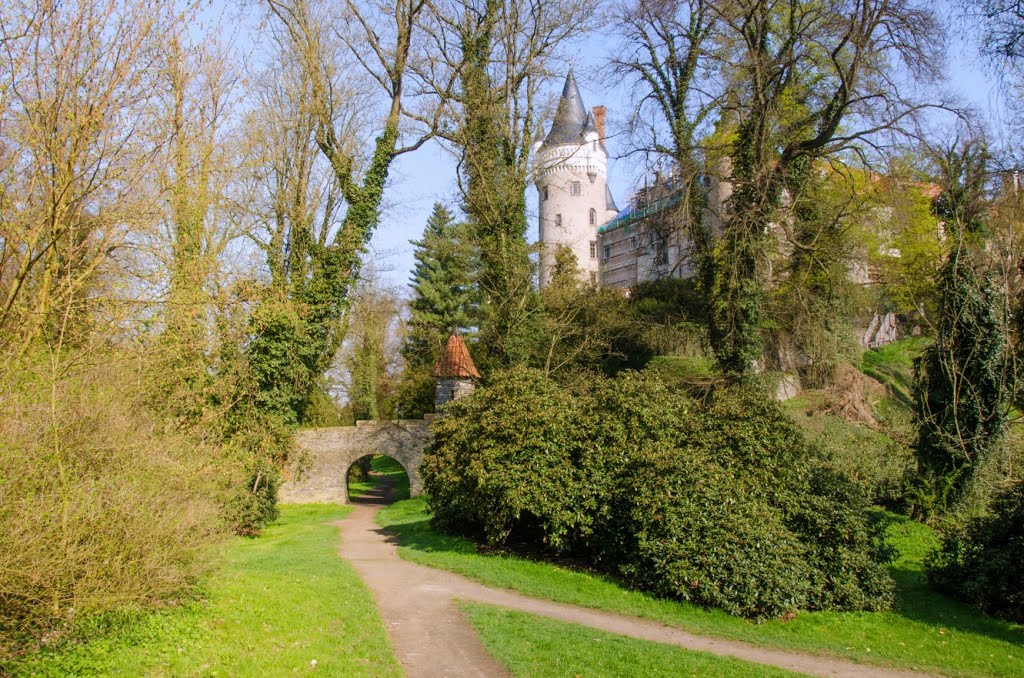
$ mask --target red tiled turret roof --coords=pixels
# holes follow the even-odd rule
[[[472,378],[480,379],[480,375],[477,370],[462,336],[453,333],[448,339],[444,350],[440,358],[434,367],[433,374],[434,378],[448,379],[455,378],[459,379]]]

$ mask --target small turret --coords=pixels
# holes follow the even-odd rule
[[[545,136],[543,124],[538,123],[533,139],[531,149],[532,154],[535,156],[543,145],[545,138]]]
[[[462,337],[454,332],[448,339],[442,355],[434,367],[432,376],[436,379],[435,396],[435,406],[439,407],[445,404],[470,394],[475,390],[476,380],[480,379],[480,375],[476,368],[468,349]]]

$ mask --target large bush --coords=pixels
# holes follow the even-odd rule
[[[929,580],[940,588],[988,613],[1024,624],[1024,483],[1018,483],[995,499],[989,515],[971,520],[966,526],[950,531],[940,549],[927,562]]]
[[[565,551],[573,539],[590,534],[593,511],[582,511],[588,492],[583,466],[578,463],[586,437],[583,420],[572,397],[536,371],[520,371],[508,373],[480,396],[457,401],[447,408],[451,416],[440,419],[434,426],[438,442],[426,456],[421,467],[438,526],[495,544],[518,543]]]
[[[613,381],[593,374],[575,380],[570,388],[560,387],[534,371],[518,370],[496,377],[494,385],[450,406],[449,415],[435,424],[435,438],[421,471],[438,527],[470,535],[496,546],[553,550],[620,576],[639,588],[754,618],[776,617],[798,609],[881,609],[891,604],[893,585],[883,566],[878,530],[867,517],[866,501],[848,479],[815,465],[802,435],[777,406],[759,393],[734,387],[720,388],[701,402],[665,385],[652,374],[628,373]]]
[[[0,399],[4,409],[0,429],[0,664],[41,636],[58,637],[81,616],[166,600],[185,593],[212,561],[210,549],[227,532],[220,512],[232,479],[232,467],[223,461],[216,448],[167,430],[143,403],[141,383],[147,375],[123,361],[125,356],[89,356],[89,360],[54,373],[46,362],[17,361],[0,370]]]

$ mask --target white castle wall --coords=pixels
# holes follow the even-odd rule
[[[542,245],[540,260],[540,284],[546,285],[553,271],[556,251],[559,245],[569,247],[575,255],[584,281],[597,281],[600,254],[597,250],[597,227],[607,221],[606,198],[607,155],[599,143],[597,133],[591,133],[584,144],[562,145],[536,148],[536,172],[535,181],[539,197],[539,240]],[[572,195],[572,182],[579,182],[579,195]],[[591,210],[595,212],[591,224]]]

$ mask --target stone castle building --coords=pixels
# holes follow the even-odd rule
[[[636,193],[621,211],[617,207],[607,183],[608,153],[605,147],[605,107],[585,108],[574,74],[569,71],[550,131],[545,135],[541,125],[533,145],[535,182],[539,199],[540,285],[545,285],[550,279],[558,247],[567,247],[572,251],[585,281],[629,292],[638,282],[667,277],[689,277],[694,272],[688,242],[678,218],[681,211],[673,209],[681,199],[680,185],[674,176],[657,174],[652,182]],[[706,187],[711,205],[723,205],[728,197],[728,184],[710,178]],[[717,219],[717,210],[709,210],[707,219]]]
[[[568,247],[575,256],[584,281],[621,290],[627,294],[640,282],[671,277],[688,278],[695,273],[682,210],[674,209],[683,197],[682,184],[672,173],[658,173],[630,198],[625,208],[619,211],[607,183],[608,153],[605,147],[605,107],[585,108],[574,74],[569,70],[549,133],[540,126],[532,148],[535,183],[539,202],[540,285],[549,283],[559,247]],[[713,235],[720,235],[725,210],[732,192],[727,158],[701,181],[707,198],[703,219]],[[861,343],[864,348],[875,347],[894,341],[897,336],[896,317],[891,313],[877,314],[862,331]],[[871,280],[865,263],[851,273],[851,279],[866,285]],[[900,256],[897,250],[889,256]]]
[[[600,265],[597,229],[614,218],[619,211],[607,185],[608,152],[605,147],[605,107],[599,107],[589,110],[585,107],[572,71],[567,76],[550,131],[545,136],[540,125],[533,145],[535,182],[539,196],[539,239],[542,246],[540,258],[540,284],[545,285],[552,275],[557,247],[567,247],[572,251],[585,278],[594,283],[599,282]]]

